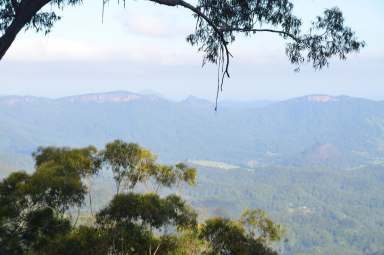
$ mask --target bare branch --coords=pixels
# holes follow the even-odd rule
[[[285,36],[289,37],[295,41],[299,42],[302,40],[293,34],[282,30],[267,29],[243,28],[239,28],[227,27],[225,28],[220,28],[219,30],[223,32],[265,32],[276,33]]]

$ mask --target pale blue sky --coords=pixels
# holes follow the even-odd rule
[[[85,93],[116,90],[141,91],[155,91],[169,98],[180,99],[190,95],[211,99],[215,97],[216,67],[210,66],[201,69],[201,55],[192,47],[185,42],[185,36],[194,29],[194,19],[186,9],[160,6],[144,0],[128,1],[126,9],[119,7],[113,2],[106,8],[104,24],[101,24],[101,0],[85,0],[84,5],[73,8],[67,8],[62,12],[63,19],[55,25],[51,34],[47,36],[30,32],[21,33],[4,60],[0,64],[0,95],[12,94],[57,97]],[[384,34],[380,31],[384,23],[384,0],[378,0],[295,0],[296,13],[307,22],[328,7],[339,6],[343,11],[347,22],[368,45],[360,54],[351,56],[347,62],[333,61],[329,69],[317,72],[313,71],[309,66],[304,66],[299,74],[293,72],[294,66],[290,65],[284,53],[284,43],[274,35],[258,35],[254,37],[239,40],[231,47],[234,57],[231,63],[231,79],[226,81],[222,98],[236,100],[270,99],[275,100],[310,94],[348,95],[384,100]]]

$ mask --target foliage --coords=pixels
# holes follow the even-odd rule
[[[22,172],[17,172],[12,174],[0,183],[0,201],[1,205],[0,222],[0,254],[21,254],[31,249],[40,249],[50,240],[55,238],[70,231],[70,222],[66,219],[60,216],[61,212],[66,208],[77,203],[77,199],[82,196],[83,190],[78,190],[77,187],[73,187],[71,178],[68,186],[66,181],[62,182],[61,176],[56,176],[42,177],[43,180],[36,182],[41,175],[37,174],[29,175]],[[55,178],[59,179],[56,183]]]
[[[189,167],[182,163],[177,164],[174,166],[164,165],[155,163],[156,157],[150,151],[140,147],[138,144],[126,143],[120,140],[113,141],[114,142],[107,144],[105,149],[101,153],[102,161],[112,170],[116,186],[116,193],[119,194],[122,183],[130,190],[134,189],[139,182],[147,186],[151,184],[153,188],[153,191],[158,191],[161,186],[166,187],[178,186],[184,183],[191,185],[195,185],[196,169]]]
[[[272,241],[279,241],[284,234],[284,231],[281,225],[276,225],[267,215],[264,211],[260,209],[252,210],[246,209],[241,216],[240,221],[247,231],[247,235],[252,238],[254,238],[260,242],[265,243]]]
[[[169,255],[191,255],[202,254],[210,249],[210,247],[208,243],[200,238],[199,233],[201,229],[197,228],[199,229],[188,229],[184,230],[179,233],[178,239],[176,244],[177,246],[176,250],[170,252]]]
[[[155,192],[139,193],[133,191],[136,185],[151,182],[155,185],[170,188],[179,186],[184,183],[191,186],[195,184],[196,169],[181,163],[171,166],[157,163],[152,153],[136,144],[127,143],[118,140],[108,144],[100,152],[93,146],[77,149],[49,147],[41,147],[33,154],[36,168],[35,173],[15,172],[0,182],[0,254],[30,255],[105,254],[163,255],[167,254],[227,254],[226,249],[234,254],[274,254],[267,246],[267,242],[257,240],[254,236],[248,235],[242,222],[225,219],[211,219],[199,227],[197,220],[197,213],[179,195],[171,194],[164,197]],[[123,181],[129,184],[129,190],[122,190],[115,195],[108,205],[96,213],[93,223],[88,225],[77,225],[77,219],[69,217],[70,212],[85,205],[85,196],[89,191],[84,183],[85,178],[98,174],[103,166],[112,171],[115,182],[119,185]],[[246,219],[258,220],[259,224],[251,225],[268,241],[278,241],[275,225],[266,217],[252,218],[253,214],[246,217]],[[264,220],[268,221],[268,225],[263,225]]]
[[[60,237],[55,240],[48,243],[44,250],[40,250],[38,254],[45,255],[70,255],[78,254],[91,255],[104,255],[109,253],[109,249],[106,243],[107,237],[104,233],[92,227],[85,226],[81,226],[73,229],[69,234]]]
[[[178,197],[174,195],[169,196],[163,199],[156,194],[151,193],[145,194],[139,194],[129,193],[123,195],[121,194],[114,197],[109,206],[99,212],[97,216],[97,223],[108,235],[108,245],[118,254],[131,252],[135,254],[143,254],[143,251],[151,250],[151,254],[156,250],[161,250],[162,254],[166,254],[173,249],[175,245],[170,245],[171,240],[177,237],[166,232],[170,229],[193,229],[196,225],[196,214]],[[162,234],[159,236],[155,236],[154,231]]]
[[[209,242],[212,246],[211,251],[207,252],[210,254],[218,254],[222,255],[229,254],[237,254],[241,255],[246,254],[247,248],[247,240],[245,236],[245,232],[243,227],[239,224],[227,219],[216,218],[207,220],[205,224],[201,233],[201,236]]]
[[[224,41],[211,25],[203,18],[196,15],[197,19],[196,31],[187,38],[192,45],[197,44],[201,45],[200,50],[204,51],[206,61],[217,63],[225,52],[226,43],[230,43],[234,42],[238,33],[244,34],[247,36],[265,32],[276,33],[284,39],[292,40],[287,43],[286,52],[291,62],[298,65],[305,61],[312,62],[314,68],[319,69],[328,64],[328,59],[333,56],[339,56],[342,60],[347,56],[345,55],[353,51],[357,51],[364,46],[364,42],[359,41],[350,28],[344,25],[344,19],[341,11],[337,8],[333,8],[325,10],[324,15],[316,17],[308,33],[302,33],[302,20],[293,14],[293,5],[290,1],[284,0],[250,0],[220,1],[200,0],[198,6],[199,10],[217,27],[223,32]]]
[[[154,165],[155,156],[152,153],[146,150],[141,148],[138,144],[129,144],[119,140],[114,141],[114,142],[107,144],[105,149],[102,153],[103,161],[111,168],[116,184],[116,193],[119,193],[122,182],[125,181],[126,185],[131,189],[135,187],[138,182],[141,182],[148,178],[150,170]]]
[[[129,193],[128,194],[118,195],[114,197],[109,206],[99,212],[97,219],[98,224],[106,226],[113,226],[121,224],[135,223],[140,224],[141,227],[147,227],[151,229],[159,229],[164,226],[174,226],[178,228],[193,228],[196,224],[196,215],[191,209],[186,206],[184,201],[176,195],[171,195],[163,199],[159,197],[159,195],[152,193],[143,194]]]
[[[218,218],[214,218],[206,221],[206,222],[202,228],[201,236],[211,244],[211,248],[206,254],[219,255],[277,255],[277,253],[267,247],[268,246],[263,245],[264,240],[263,240],[247,233],[242,221],[233,221],[228,219]],[[268,240],[272,241],[272,237]],[[249,210],[245,213],[248,214]]]
[[[98,157],[97,153],[97,149],[93,146],[88,147],[79,149],[62,148],[50,147],[39,147],[33,154],[35,162],[35,166],[38,168],[45,164],[56,164],[62,166],[66,172],[72,172],[80,174],[81,177],[97,174],[100,169],[101,160]]]
[[[17,14],[22,10],[27,10],[32,7],[28,1],[22,0],[0,0],[0,32],[4,33],[10,26],[15,19]],[[62,18],[53,11],[38,10],[32,17],[31,19],[26,22],[25,27],[26,30],[33,29],[37,32],[43,32],[46,34],[50,32],[55,22]],[[83,0],[62,0],[42,1],[40,0],[35,2],[39,2],[41,7],[48,3],[53,7],[61,9],[65,6],[70,5],[75,5],[80,4]]]

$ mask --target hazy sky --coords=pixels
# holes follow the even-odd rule
[[[118,90],[125,90],[139,92],[155,92],[170,98],[178,99],[191,95],[211,99],[215,98],[216,80],[216,68],[212,66],[201,67],[201,54],[197,53],[197,49],[187,44],[184,38],[194,29],[194,19],[188,10],[157,5],[144,0],[128,1],[126,10],[112,2],[106,9],[104,23],[101,23],[101,10],[102,0],[84,0],[84,4],[73,8],[68,7],[62,13],[63,19],[56,24],[51,34],[47,36],[31,32],[21,33],[5,58],[0,64],[0,95],[12,94],[57,97],[85,93]],[[234,56],[231,63],[231,79],[226,81],[222,98],[236,100],[270,99],[274,100],[310,94],[327,94],[338,95],[342,94],[384,100],[384,34],[381,30],[384,24],[384,0],[295,0],[296,15],[302,16],[307,23],[326,8],[336,6],[343,10],[347,22],[368,45],[360,54],[351,56],[347,62],[333,61],[329,69],[316,72],[309,66],[304,66],[300,73],[293,72],[294,66],[290,65],[284,51],[284,43],[278,36],[265,34],[239,40],[230,48]]]

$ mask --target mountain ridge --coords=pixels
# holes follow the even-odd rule
[[[204,99],[192,97],[179,101],[172,101],[157,96],[140,94],[123,91],[116,91],[107,93],[96,93],[53,99],[26,97],[0,97],[0,153],[27,157],[40,145],[71,146],[86,146],[90,144],[101,146],[114,139],[121,139],[131,142],[137,142],[157,153],[163,161],[198,160],[207,160],[223,162],[230,164],[255,167],[269,165],[293,165],[330,164],[348,166],[379,160],[384,154],[384,102],[344,96],[310,95],[272,103],[262,106],[242,106],[226,105],[214,112],[213,103]]]
[[[188,102],[199,102],[212,104],[215,102],[206,99],[191,95],[189,95],[183,99],[177,101],[171,100],[159,95],[153,94],[139,93],[122,90],[118,90],[114,91],[100,92],[79,94],[55,98],[37,96],[27,95],[0,95],[0,102],[6,102],[10,101],[26,103],[32,103],[40,101],[51,101],[53,102],[64,101],[104,102],[119,102],[130,101],[136,99],[159,99],[168,101],[181,103]],[[311,102],[323,103],[330,102],[335,102],[354,99],[364,100],[374,102],[384,102],[383,100],[376,100],[367,98],[342,95],[335,96],[324,94],[309,94],[282,100],[267,100],[263,99],[257,100],[224,100],[218,103],[223,103],[224,105],[262,103],[268,105],[284,102],[305,100]]]

